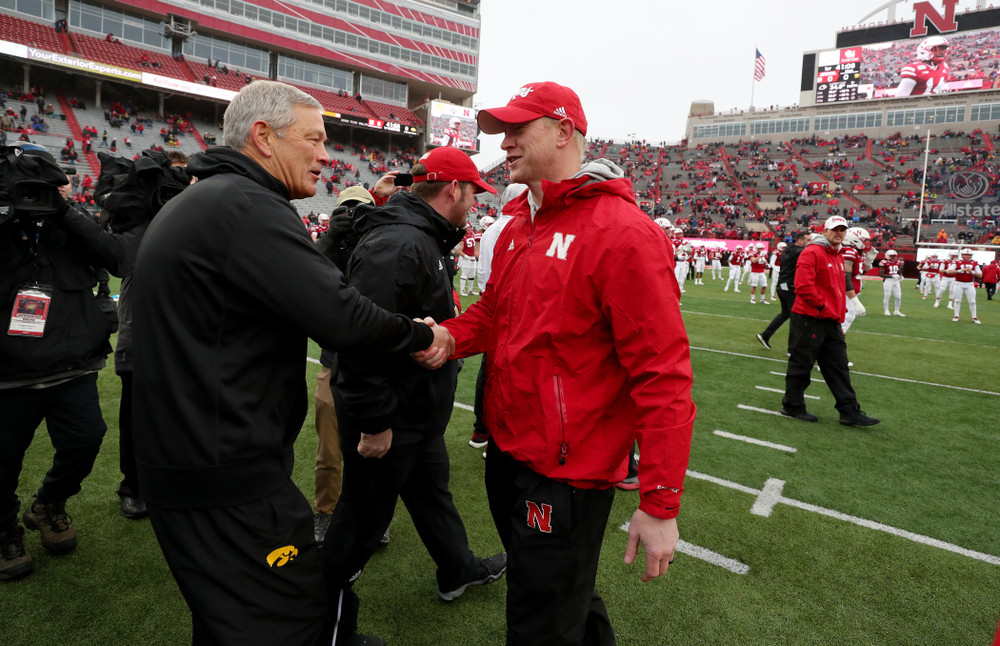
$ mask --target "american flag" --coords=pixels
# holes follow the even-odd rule
[[[766,60],[759,50],[758,48],[756,52],[754,72],[754,77],[755,81],[761,81],[765,76],[765,66]]]

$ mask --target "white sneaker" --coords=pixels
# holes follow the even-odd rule
[[[769,301],[765,300],[762,299],[761,302],[762,304],[769,305],[770,303]]]
[[[906,316],[906,315],[897,310],[894,313],[895,316],[905,318]]]
[[[959,316],[954,316],[952,320],[954,322],[958,322],[959,320]]]
[[[940,299],[937,299],[934,304],[933,306],[934,308],[938,308],[940,304]]]
[[[756,300],[752,298],[750,300],[751,305],[752,304],[756,304]]]
[[[889,310],[885,310],[884,312],[884,316],[891,316],[891,314]]]
[[[981,322],[978,318],[974,318],[972,319],[973,323],[977,324],[981,324]]]
[[[737,293],[741,293],[739,289],[734,289],[734,292]]]

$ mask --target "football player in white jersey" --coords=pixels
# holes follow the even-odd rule
[[[947,309],[953,309],[954,297],[953,287],[955,280],[955,273],[949,272],[959,260],[959,253],[957,249],[953,249],[948,252],[948,258],[943,261],[941,265],[941,274],[937,289],[935,293],[935,309],[939,306],[943,293],[948,292],[948,300]]]
[[[967,300],[972,320],[976,325],[981,323],[977,317],[977,311],[975,281],[982,278],[982,272],[978,264],[973,258],[973,252],[971,248],[963,248],[960,254],[960,258],[957,262],[949,264],[948,273],[954,280],[953,288],[954,302],[954,313],[953,322],[959,321],[960,307],[964,296]]]
[[[779,273],[780,271],[780,257],[788,245],[784,242],[778,242],[774,251],[771,255],[769,265],[771,269],[771,299],[772,301],[776,300],[776,293]]]
[[[900,310],[901,302],[901,285],[903,264],[894,248],[885,251],[885,257],[880,263],[880,275],[883,279],[883,303],[885,316],[894,315],[900,317],[906,317]],[[890,302],[893,298],[895,302],[894,312],[890,313]]]
[[[721,279],[721,262],[722,250],[718,247],[713,247],[709,249],[709,258],[711,269],[712,279],[717,280]]]
[[[675,276],[681,293],[686,293],[684,286],[690,270],[691,247],[683,241],[683,230],[675,227],[673,231],[675,243],[675,258],[676,262],[675,271]]]

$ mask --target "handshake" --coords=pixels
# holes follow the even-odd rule
[[[450,332],[445,327],[438,325],[430,316],[423,319],[414,319],[415,321],[424,323],[430,327],[434,335],[432,344],[426,349],[422,351],[411,353],[411,357],[422,367],[433,370],[442,367],[455,351],[455,341]]]

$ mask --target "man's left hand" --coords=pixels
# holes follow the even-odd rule
[[[624,562],[629,565],[636,559],[640,542],[646,554],[646,568],[640,580],[648,582],[664,574],[673,560],[679,534],[676,519],[659,519],[641,510],[636,510],[631,519],[628,532],[628,541],[625,554]]]
[[[360,441],[357,448],[359,455],[364,458],[381,458],[385,456],[391,447],[392,439],[392,429],[390,428],[383,432],[375,434],[370,434],[362,433]]]

